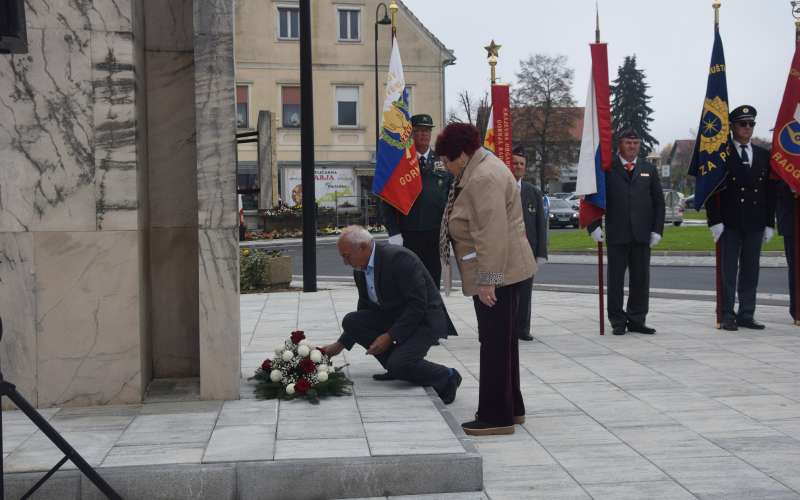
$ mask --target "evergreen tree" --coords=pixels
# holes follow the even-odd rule
[[[649,86],[645,81],[645,75],[644,71],[636,67],[636,55],[625,57],[623,65],[618,68],[618,76],[611,86],[611,99],[612,123],[615,141],[619,134],[627,129],[632,129],[638,133],[642,142],[640,157],[645,158],[659,143],[650,133],[650,124],[653,120],[652,116],[653,110],[649,105],[651,98],[647,93]]]

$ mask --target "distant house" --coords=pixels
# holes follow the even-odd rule
[[[694,139],[675,140],[666,158],[662,156],[662,164],[670,166],[670,185],[672,188],[687,194],[694,191],[694,181],[692,177],[688,176],[688,170],[692,157],[695,143]]]
[[[319,0],[311,3],[312,30],[316,180],[316,202],[326,207],[359,205],[363,197],[371,197],[371,186],[375,165],[376,112],[375,51],[376,10],[379,0]],[[275,127],[273,138],[275,159],[272,172],[258,172],[256,144],[243,144],[238,147],[239,187],[257,186],[259,175],[271,175],[277,179],[277,197],[290,206],[300,204],[300,138],[299,5],[297,0],[236,0],[236,107],[237,125],[240,132],[256,129],[260,110],[271,111]],[[400,8],[397,15],[398,33],[411,113],[429,113],[435,122],[434,139],[444,122],[445,68],[455,62],[455,55],[399,0]],[[382,106],[391,43],[390,26],[378,26],[377,54],[378,60],[378,105]],[[256,209],[256,199],[245,200],[245,209]]]

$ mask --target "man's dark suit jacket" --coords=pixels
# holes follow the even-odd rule
[[[354,270],[354,277],[359,293],[358,310],[367,309],[378,311],[392,324],[388,332],[395,342],[401,343],[421,328],[435,339],[457,334],[447,312],[438,288],[421,261],[414,253],[403,247],[393,245],[375,244],[374,273],[376,293],[379,305],[369,300],[366,283],[366,277],[363,271]]]
[[[753,154],[752,165],[748,167],[742,163],[739,155],[732,144],[728,147],[727,176],[720,191],[720,206],[717,207],[716,196],[711,196],[706,203],[708,226],[723,223],[726,229],[736,229],[748,232],[762,231],[766,226],[774,227],[777,196],[775,182],[770,179],[770,156],[768,151],[753,144]]]
[[[655,166],[639,158],[632,175],[628,174],[618,156],[615,156],[610,170],[605,173],[606,183],[606,241],[608,245],[637,243],[649,245],[651,233],[663,234],[665,215],[665,205],[663,192],[658,171]],[[600,225],[598,220],[587,228],[591,232]]]
[[[534,255],[537,258],[547,258],[547,229],[544,211],[543,198],[542,192],[532,184],[523,180],[521,183],[521,197],[523,216],[526,231],[526,235]]]

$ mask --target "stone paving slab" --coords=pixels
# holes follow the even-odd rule
[[[251,384],[242,384],[242,401],[224,402],[194,402],[190,385],[166,381],[151,403],[131,407],[94,409],[48,409],[45,417],[75,437],[107,474],[138,469],[146,477],[174,477],[176,484],[191,484],[199,467],[223,482],[250,485],[238,490],[239,498],[256,498],[270,487],[274,498],[291,498],[292,485],[261,483],[268,474],[286,475],[300,463],[314,464],[321,480],[337,484],[342,494],[316,498],[348,497],[395,498],[391,490],[458,456],[481,459],[444,480],[431,495],[406,498],[457,500],[596,498],[619,499],[658,498],[767,499],[800,498],[800,329],[790,324],[787,308],[759,305],[756,317],[768,326],[764,331],[721,332],[713,327],[713,301],[652,299],[648,323],[659,330],[656,335],[598,336],[596,295],[535,291],[533,341],[520,344],[521,382],[528,420],[509,436],[470,438],[444,430],[472,418],[477,405],[479,362],[476,321],[472,301],[455,294],[445,299],[459,335],[432,349],[428,358],[459,369],[464,379],[455,402],[445,408],[429,391],[400,382],[374,382],[370,376],[382,369],[358,347],[342,359],[356,383],[353,397],[330,399],[315,408],[303,402],[255,401]],[[311,295],[292,292],[242,297],[242,375],[246,378],[291,330],[302,328],[315,344],[324,344],[338,337],[341,318],[354,307],[357,292],[350,286],[322,284],[326,290]],[[43,467],[46,446],[15,412],[4,412],[5,462],[23,470],[33,464]],[[483,491],[445,494],[457,483],[477,476],[483,475]],[[56,475],[66,489],[83,487],[86,482],[69,470]],[[94,429],[107,439],[81,443],[82,435]],[[359,468],[370,460],[380,465],[370,477],[364,476]],[[260,462],[226,462],[237,453],[259,458]],[[170,387],[180,387],[177,403],[168,399]],[[370,485],[370,490],[354,491],[357,485]]]

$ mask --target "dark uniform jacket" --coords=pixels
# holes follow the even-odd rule
[[[422,188],[407,217],[386,203],[382,203],[384,218],[384,223],[390,236],[409,231],[439,231],[443,214],[446,207],[450,186],[453,176],[443,168],[436,169],[434,165],[438,158],[431,149],[426,161],[420,157],[420,165]]]
[[[526,235],[534,255],[537,258],[547,258],[547,229],[544,210],[543,197],[541,191],[532,184],[522,180],[520,192],[522,205],[523,217],[526,231]]]
[[[401,343],[422,328],[435,339],[457,334],[445,307],[438,288],[420,260],[414,253],[403,247],[392,245],[376,244],[374,262],[374,276],[376,293],[379,304],[372,303],[367,292],[366,277],[364,271],[354,270],[354,279],[359,293],[358,310],[369,309],[380,312],[392,325],[388,332],[395,342]]]
[[[606,188],[606,241],[608,245],[634,243],[649,244],[651,233],[663,234],[665,215],[665,205],[663,192],[658,171],[655,166],[639,158],[631,176],[627,173],[619,157],[615,156],[610,170],[605,172]],[[590,233],[601,223],[597,221],[587,228]]]
[[[751,167],[743,164],[739,155],[734,149],[733,145],[729,143],[727,165],[728,173],[720,191],[720,203],[718,208],[715,196],[711,196],[706,203],[708,226],[723,223],[726,229],[736,229],[747,232],[763,231],[766,226],[774,227],[776,200],[775,182],[770,179],[770,156],[768,151],[753,144],[753,157]]]
[[[777,200],[776,212],[777,224],[779,233],[785,237],[794,237],[795,212],[795,200],[794,195],[788,185],[783,181],[779,181],[776,189],[777,193],[776,202]]]

